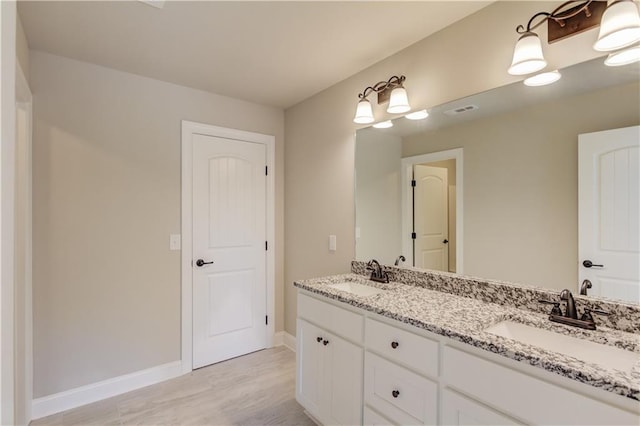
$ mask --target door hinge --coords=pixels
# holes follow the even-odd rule
[[[265,166],[265,175],[268,175],[268,166]]]
[[[412,180],[411,182],[411,186],[414,187],[416,187],[416,180]]]
[[[411,238],[415,240],[417,237],[416,233],[414,232],[412,232],[411,237]]]
[[[268,316],[269,315],[265,316],[265,325],[268,325]]]
[[[269,250],[268,249],[268,241],[265,241],[265,251]]]

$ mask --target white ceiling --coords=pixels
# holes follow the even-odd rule
[[[138,1],[95,2],[20,1],[18,10],[31,48],[157,79],[257,103],[287,108],[352,75],[488,5],[488,1],[450,1],[381,2],[357,1],[344,2],[324,1],[300,1],[296,2],[268,1],[247,2],[241,1],[203,1],[197,2],[167,1],[161,10]]]

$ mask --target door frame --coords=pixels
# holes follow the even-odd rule
[[[412,231],[412,214],[413,210],[412,199],[412,188],[411,183],[413,175],[412,172],[414,165],[419,164],[428,163],[452,159],[456,161],[456,270],[455,274],[463,274],[464,267],[463,256],[463,226],[464,222],[463,213],[463,201],[464,197],[463,184],[463,148],[457,148],[448,150],[403,158],[401,160],[402,211],[401,215],[402,219],[402,244],[403,252],[408,253],[413,252],[411,235]]]
[[[181,295],[181,361],[183,374],[193,371],[193,310],[192,223],[192,190],[193,186],[192,177],[193,167],[192,160],[193,146],[192,135],[202,135],[262,144],[266,146],[266,165],[268,169],[266,188],[266,233],[269,248],[266,252],[266,311],[270,320],[266,327],[266,347],[272,347],[274,343],[275,323],[275,169],[275,136],[268,135],[221,127],[183,120],[182,124],[181,153]]]
[[[21,321],[24,327],[24,377],[15,377],[16,381],[23,380],[24,394],[15,396],[16,401],[24,404],[23,408],[25,419],[15,419],[29,423],[32,417],[33,383],[33,309],[32,292],[33,284],[32,280],[33,270],[32,195],[32,131],[33,127],[32,94],[27,80],[20,64],[16,62],[16,123],[19,114],[24,114],[25,120],[23,130],[25,134],[24,151],[18,150],[18,133],[16,128],[16,180],[20,174],[24,180],[24,191],[23,195],[25,204],[25,222],[23,231],[25,241],[24,254],[24,295],[23,306],[15,307],[16,312],[22,312]],[[22,255],[15,252],[16,256]],[[20,153],[23,157],[19,158]]]

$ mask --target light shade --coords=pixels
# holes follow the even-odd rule
[[[359,124],[368,124],[374,122],[374,119],[371,105],[369,101],[365,98],[358,102],[356,113],[353,122]]]
[[[640,61],[640,46],[634,46],[634,47],[626,49],[613,53],[609,54],[608,58],[605,60],[604,64],[608,66],[621,66],[631,64]]]
[[[393,124],[391,120],[387,120],[374,124],[373,126],[374,128],[378,128],[381,129],[393,127]]]
[[[555,71],[540,73],[528,78],[524,80],[524,84],[528,86],[540,86],[547,85],[553,83],[557,81],[561,78],[561,74],[556,70]]]
[[[389,105],[387,109],[387,113],[395,113],[393,114],[408,112],[411,108],[409,104],[406,90],[402,87],[397,87],[392,90],[390,97]]]
[[[419,120],[427,118],[429,115],[426,109],[421,110],[417,111],[405,115],[405,118],[412,120]]]
[[[515,46],[512,63],[508,71],[509,74],[514,75],[523,75],[535,72],[544,68],[547,64],[543,55],[541,43],[539,37],[534,32],[527,32],[521,36]]]
[[[596,42],[593,47],[598,51],[607,51],[616,50],[630,45],[640,40],[640,15],[637,7],[633,1],[626,1],[616,1],[609,5],[602,16],[599,34]]]

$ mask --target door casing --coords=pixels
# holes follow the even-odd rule
[[[197,134],[248,142],[265,144],[267,153],[266,157],[268,169],[266,195],[266,233],[269,248],[266,252],[266,294],[267,312],[268,318],[266,347],[274,346],[275,320],[275,173],[274,167],[275,151],[275,140],[274,136],[226,128],[183,120],[181,149],[182,153],[181,182],[181,232],[182,236],[181,259],[181,361],[183,374],[193,371],[193,335],[192,299],[193,291],[192,262],[193,258],[192,247],[192,171],[192,135]]]
[[[464,209],[463,202],[464,197],[463,164],[463,148],[457,148],[449,150],[403,158],[401,161],[402,203],[402,247],[404,253],[412,253],[412,243],[411,234],[413,230],[412,223],[413,206],[412,199],[412,189],[411,182],[413,174],[412,170],[415,164],[421,164],[453,159],[456,161],[456,274],[464,274],[464,268],[463,250],[464,222],[463,213]]]

